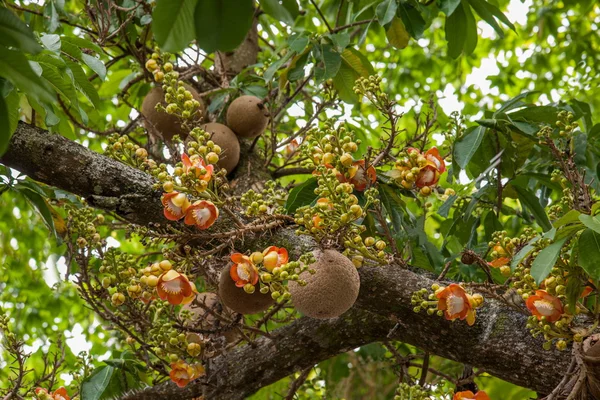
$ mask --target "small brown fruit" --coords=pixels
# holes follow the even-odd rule
[[[232,130],[223,124],[213,122],[202,125],[201,128],[212,135],[211,140],[221,148],[221,152],[217,165],[230,173],[238,164],[240,157],[240,145],[236,136]]]
[[[216,312],[229,318],[231,313],[231,311],[224,307],[220,306],[218,297],[215,293],[207,292],[196,294],[196,301],[183,306],[182,310],[186,310],[190,312],[190,319],[186,321],[185,325],[207,330],[215,329],[216,318],[202,307],[201,307],[194,303],[204,304],[208,308]],[[223,332],[223,335],[226,339],[228,343],[234,342],[239,336],[235,329],[231,329]],[[188,337],[188,342],[192,342],[195,341],[194,337]]]
[[[324,319],[338,317],[349,309],[355,302],[358,296],[360,285],[359,275],[352,261],[342,254],[335,250],[325,250],[315,254],[317,261],[308,268],[316,270],[316,274],[311,274],[307,271],[303,272],[299,277],[307,282],[307,286],[300,286],[296,281],[290,281],[288,286],[295,308],[307,316],[319,319]]]
[[[226,267],[221,273],[219,285],[219,296],[225,306],[236,312],[243,314],[255,314],[267,310],[274,302],[270,294],[261,294],[259,290],[255,290],[253,294],[246,293],[243,288],[237,287],[231,277],[229,271],[230,267]]]
[[[227,111],[227,124],[238,136],[246,138],[253,138],[262,134],[267,126],[269,119],[266,115],[266,110],[262,104],[262,100],[254,96],[244,95],[234,100],[230,105]]]
[[[169,114],[164,111],[158,111],[155,107],[159,102],[165,107],[167,107],[164,97],[164,91],[159,87],[154,87],[146,96],[143,101],[141,113],[145,117],[143,122],[150,135],[156,139],[163,139],[170,142],[174,135],[179,135],[182,140],[186,138],[189,132],[182,128],[179,118],[174,115]],[[197,91],[190,86],[185,85],[186,89],[192,93],[193,98],[200,102],[200,106],[196,115],[198,120],[204,117],[205,111],[205,106]]]

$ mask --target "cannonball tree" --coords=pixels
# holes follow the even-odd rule
[[[0,0],[0,330],[1,334],[0,393],[3,399],[459,399],[600,399],[599,289],[600,269],[600,126],[597,121],[600,7],[593,1],[441,0]]]

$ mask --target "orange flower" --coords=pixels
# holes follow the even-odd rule
[[[439,177],[439,171],[434,163],[428,161],[427,165],[421,168],[418,174],[416,179],[415,184],[417,188],[422,188],[426,186],[433,186],[438,183]]]
[[[194,156],[190,159],[187,154],[183,153],[181,157],[182,158],[183,168],[184,172],[189,172],[194,170],[196,177],[204,181],[209,182],[211,178],[214,171],[214,166],[210,164],[207,165],[203,159],[198,156]]]
[[[298,143],[297,139],[293,139],[286,147],[285,149],[286,155],[288,157],[292,155],[296,152],[299,147],[299,143]]]
[[[556,297],[549,294],[544,290],[537,290],[535,295],[529,296],[526,301],[526,305],[530,312],[540,320],[544,316],[548,322],[554,322],[559,320],[564,311],[561,301]]]
[[[593,291],[593,287],[589,285],[586,285],[583,289],[581,294],[580,297],[580,298],[584,298],[588,296]],[[590,283],[594,284],[590,278],[589,283]]]
[[[185,214],[187,210],[190,205],[189,201],[184,193],[180,193],[175,191],[168,193],[163,193],[161,200],[164,207],[164,216],[168,219],[174,221],[181,219]]]
[[[473,299],[467,294],[463,287],[457,284],[450,284],[449,286],[443,289],[439,289],[436,293],[436,297],[438,298],[438,310],[442,310],[445,311],[445,316],[447,320],[454,320],[458,318],[461,320],[467,320],[468,325],[473,325],[475,321],[475,311],[472,303]]]
[[[490,400],[489,396],[483,391],[478,391],[477,394],[473,394],[473,392],[469,391],[462,391],[454,394],[453,399],[454,400]]]
[[[185,387],[189,382],[194,380],[203,375],[205,371],[203,366],[199,364],[190,365],[184,361],[180,360],[174,363],[171,363],[170,379],[180,387]]]
[[[61,387],[53,392],[48,393],[47,389],[41,388],[37,388],[35,391],[37,398],[41,400],[71,400],[65,388]]]
[[[376,182],[376,172],[375,168],[371,165],[367,168],[365,168],[365,160],[360,160],[354,162],[352,166],[348,170],[350,179],[350,183],[354,185],[354,189],[358,191],[364,191],[366,188],[369,182],[372,184]],[[339,174],[338,179],[339,181]]]
[[[323,219],[318,215],[314,215],[312,218],[313,226],[317,229],[321,229],[322,227]]]
[[[323,210],[327,209],[331,210],[334,208],[332,203],[329,199],[325,198],[319,198],[316,203],[317,207]]]
[[[259,278],[258,271],[256,267],[248,257],[242,254],[238,253],[233,253],[230,258],[234,263],[230,269],[230,275],[232,279],[236,282],[236,287],[242,287],[249,283],[253,285],[257,284]]]
[[[178,305],[183,303],[184,299],[188,298],[194,294],[194,288],[186,276],[174,270],[169,270],[161,275],[158,280],[157,289],[158,296],[163,300],[167,300],[171,305]]]
[[[287,263],[288,261],[288,251],[284,248],[280,248],[273,246],[271,246],[263,251],[263,263],[266,269],[273,272],[273,269]]]
[[[440,174],[444,172],[446,168],[445,169],[445,164],[444,160],[440,155],[438,149],[435,147],[431,147],[425,154],[425,158],[426,158],[428,162],[432,163]]]
[[[506,257],[502,257],[489,262],[488,261],[488,265],[494,268],[498,268],[509,264],[511,260],[510,258]]]
[[[205,200],[201,200],[195,202],[187,208],[184,221],[186,225],[196,225],[197,228],[202,230],[207,229],[214,224],[219,215],[218,209],[212,202]]]

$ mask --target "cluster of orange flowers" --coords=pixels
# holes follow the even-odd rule
[[[48,392],[48,390],[43,388],[38,388],[34,391],[38,400],[70,400],[70,397],[64,387],[60,387],[60,388],[53,392]]]
[[[161,200],[164,207],[164,215],[168,220],[177,221],[183,218],[186,225],[193,225],[202,230],[207,229],[214,224],[219,215],[219,210],[211,201],[205,200],[199,200],[193,203],[190,202],[186,194],[174,190],[164,193]],[[185,173],[194,172],[199,181],[196,185],[196,189],[201,192],[206,189],[214,171],[214,166],[210,164],[206,164],[202,158],[198,156],[189,157],[184,153],[182,156],[183,170]]]
[[[479,391],[475,394],[474,395],[472,391],[462,391],[454,394],[453,399],[454,400],[490,400],[489,396],[483,391]]]
[[[438,183],[440,176],[446,169],[445,161],[440,155],[437,147],[432,147],[423,154],[417,149],[411,147],[406,150],[408,156],[400,159],[396,162],[395,169],[390,172],[390,176],[398,181],[400,185],[407,189],[412,189],[414,186],[420,189],[424,195],[428,195],[431,190],[422,190],[425,188],[430,188]]]
[[[230,269],[230,275],[237,287],[245,287],[248,285],[254,286],[258,283],[259,277],[259,271],[257,264],[261,263],[267,271],[271,272],[276,268],[280,267],[288,262],[288,253],[286,249],[274,246],[270,246],[262,252],[255,252],[249,257],[240,253],[234,253],[229,257],[233,263]]]

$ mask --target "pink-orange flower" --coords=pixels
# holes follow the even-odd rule
[[[164,207],[164,216],[168,219],[174,221],[181,220],[179,219],[183,218],[187,210],[190,205],[190,203],[187,197],[184,193],[180,193],[175,191],[168,193],[163,193],[161,200]]]
[[[468,325],[473,325],[475,321],[475,310],[472,303],[472,300],[463,287],[457,284],[451,284],[447,288],[439,289],[435,294],[438,299],[438,310],[443,310],[447,320],[454,320],[458,318],[461,320],[467,320]]]
[[[157,289],[158,296],[163,300],[167,300],[171,305],[178,305],[183,303],[184,299],[188,298],[194,294],[194,287],[186,276],[174,270],[169,270],[161,275],[158,280]]]
[[[443,158],[441,157],[437,148],[435,147],[431,147],[424,155],[428,162],[432,163],[440,174],[444,172],[446,170],[445,166],[445,162]]]
[[[490,400],[489,396],[483,391],[479,391],[475,394],[472,393],[474,392],[468,391],[462,391],[454,394],[453,399],[454,400]]]
[[[354,162],[352,166],[348,170],[350,179],[350,183],[354,185],[354,189],[358,191],[364,191],[369,183],[372,184],[376,182],[376,173],[375,168],[371,165],[367,168],[365,168],[365,160],[360,160]],[[339,181],[339,174],[338,179]]]
[[[267,270],[272,271],[274,268],[282,266],[288,262],[288,251],[284,248],[280,248],[273,246],[271,246],[263,251],[263,264]]]
[[[511,260],[511,258],[507,257],[501,257],[489,262],[488,261],[488,265],[494,268],[499,268],[501,267],[509,264]]]
[[[207,229],[214,224],[219,215],[218,209],[212,202],[205,200],[201,200],[195,202],[187,208],[184,221],[186,225],[195,225],[197,228],[202,230]]]
[[[258,275],[258,271],[256,267],[250,259],[250,258],[240,253],[235,253],[230,256],[231,260],[234,264],[230,267],[230,277],[234,280],[237,287],[242,287],[249,283],[255,286],[258,282],[259,277]]]
[[[38,399],[43,400],[71,400],[65,388],[61,387],[53,392],[48,392],[48,390],[43,388],[36,388],[35,393]]]
[[[415,181],[416,188],[422,188],[426,186],[432,186],[436,185],[439,180],[440,175],[438,170],[434,163],[428,162],[425,166],[421,168],[419,172]]]
[[[529,296],[526,301],[526,305],[530,312],[539,319],[546,317],[547,322],[554,322],[558,320],[564,312],[562,303],[558,298],[549,294],[544,290],[537,290],[535,295]]]
[[[181,157],[182,158],[183,168],[184,172],[194,171],[196,177],[204,181],[209,182],[211,178],[214,171],[214,166],[210,164],[207,165],[202,158],[198,156],[193,156],[191,159],[187,154],[183,153]]]
[[[203,375],[204,375],[205,371],[203,366],[199,364],[191,365],[181,360],[171,364],[170,379],[180,387],[185,387],[189,382],[194,380]]]
[[[312,217],[312,221],[314,228],[319,229],[321,229],[324,221],[323,220],[319,215],[315,215]]]

